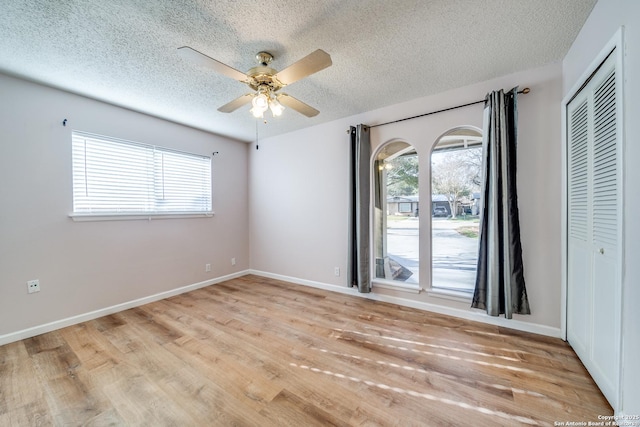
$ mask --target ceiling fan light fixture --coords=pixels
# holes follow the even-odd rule
[[[263,118],[263,114],[265,110],[258,108],[254,106],[254,107],[250,109],[250,111],[255,118]]]
[[[264,93],[259,93],[259,94],[255,96],[252,102],[253,107],[261,110],[264,112],[268,108],[269,100],[266,94]]]
[[[269,106],[274,117],[277,117],[281,115],[285,108],[286,107],[282,106],[275,98],[270,101]]]

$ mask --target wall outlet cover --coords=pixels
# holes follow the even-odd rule
[[[29,293],[41,292],[40,291],[40,287],[39,280],[35,279],[37,280],[31,280],[27,281],[28,294]]]

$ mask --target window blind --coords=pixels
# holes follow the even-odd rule
[[[169,214],[210,213],[212,209],[211,184],[211,161],[210,157],[176,151],[165,148],[75,131],[72,134],[73,214],[103,215],[116,214]]]

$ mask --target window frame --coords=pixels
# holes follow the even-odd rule
[[[449,129],[437,138],[432,146],[429,156],[429,198],[433,198],[433,186],[432,182],[433,178],[432,157],[435,152],[453,151],[464,150],[478,147],[483,148],[482,136],[483,130],[474,126],[460,126]],[[473,291],[457,290],[450,288],[434,286],[433,280],[434,276],[433,271],[433,258],[434,254],[433,245],[433,217],[430,213],[429,218],[429,243],[430,247],[429,256],[429,283],[426,292],[431,296],[455,301],[468,302],[473,299]],[[461,143],[450,141],[453,139],[459,139],[464,140],[464,135],[457,135],[456,133],[461,131],[469,131],[478,133],[481,136],[467,136],[468,140]],[[437,149],[438,145],[444,141],[441,148]],[[448,141],[444,138],[450,137]]]
[[[213,205],[213,177],[212,156],[205,155],[178,150],[170,148],[81,131],[73,130],[71,136],[71,176],[72,208],[69,217],[75,221],[141,220],[210,217],[214,216]],[[152,189],[146,196],[138,200],[142,204],[148,204],[156,209],[138,210],[100,210],[80,209],[76,211],[76,194],[77,188],[75,158],[75,149],[76,137],[100,143],[105,143],[105,147],[109,144],[119,144],[128,148],[136,148],[145,151],[145,155],[152,160],[146,165],[147,175],[152,175],[151,181]],[[205,209],[201,210],[163,210],[157,209],[157,200],[153,196],[159,189],[160,182],[170,181],[177,178],[185,178],[179,174],[167,176],[158,174],[157,162],[163,162],[166,154],[171,156],[179,162],[183,160],[190,161],[201,159],[201,165],[206,165],[205,170],[197,176],[204,187],[204,191],[196,186],[190,188],[199,192],[199,196],[204,197]],[[165,173],[164,163],[162,163],[161,174]],[[121,167],[124,163],[120,163],[113,168]],[[81,179],[86,183],[86,175]],[[208,180],[208,185],[202,179]],[[183,191],[178,186],[178,192]],[[87,154],[80,154],[81,157]]]
[[[420,157],[416,146],[407,141],[400,139],[393,139],[382,144],[373,152],[370,161],[370,167],[371,173],[370,178],[372,183],[371,187],[370,234],[370,241],[373,242],[370,246],[370,259],[376,260],[376,228],[375,224],[376,208],[376,202],[377,178],[379,171],[378,156],[386,147],[395,143],[403,143],[408,146],[398,152],[403,155],[401,152],[413,151],[418,159]],[[385,278],[379,278],[376,274],[376,263],[375,261],[370,264],[370,271],[372,287],[391,289],[405,292],[418,294],[423,290],[419,280],[415,283],[408,283]],[[383,214],[385,218],[387,213],[385,196],[383,203]],[[418,248],[420,245],[420,230],[418,236]],[[383,223],[386,232],[386,219]],[[420,255],[418,255],[418,262],[421,262]],[[420,188],[418,188],[418,194],[420,194]]]

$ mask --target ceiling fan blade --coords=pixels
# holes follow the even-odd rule
[[[246,74],[239,71],[208,56],[187,46],[178,48],[179,55],[195,64],[209,68],[217,72],[233,79],[243,82],[247,80]]]
[[[332,61],[330,55],[321,49],[320,48],[281,71],[277,73],[275,77],[284,85],[288,85],[305,77],[322,70],[332,65]]]
[[[319,111],[314,108],[295,98],[291,96],[284,93],[282,93],[277,96],[277,100],[282,104],[287,107],[291,108],[296,111],[308,117],[313,117],[319,114]]]
[[[239,97],[232,101],[218,108],[218,111],[226,113],[230,113],[243,106],[247,104],[251,101],[254,96],[252,92]]]

